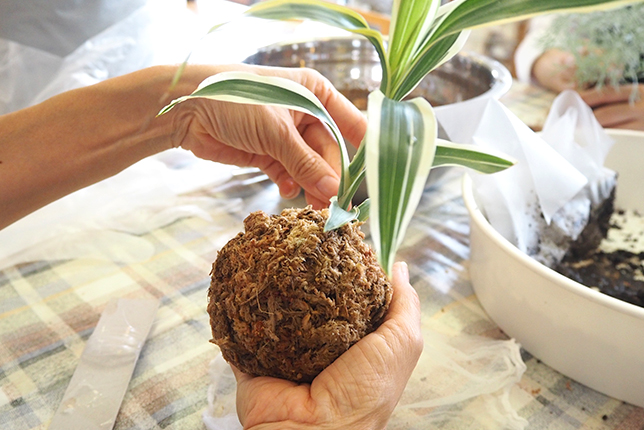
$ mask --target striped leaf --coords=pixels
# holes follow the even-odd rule
[[[516,161],[507,159],[507,156],[499,156],[487,151],[479,146],[464,144],[458,144],[437,138],[437,145],[432,167],[447,166],[459,166],[469,168],[481,173],[489,174],[498,172],[506,169],[514,165]]]
[[[330,201],[329,211],[329,215],[324,227],[324,232],[330,231],[338,228],[359,218],[360,212],[359,208],[357,207],[347,210],[339,205],[337,197],[332,197]]]
[[[526,19],[545,13],[572,12],[586,12],[604,9],[608,9],[632,3],[638,0],[509,0],[460,0],[451,11],[436,31],[434,37],[438,38],[466,29],[494,25]]]
[[[375,91],[369,95],[367,112],[369,118],[367,131],[363,145],[366,145],[366,179],[371,203],[370,218],[371,232],[380,263],[387,273],[391,273],[396,251],[403,239],[407,227],[420,200],[434,157],[437,132],[437,124],[431,105],[425,100],[421,98],[403,102],[387,99],[381,91]]]
[[[320,0],[270,0],[257,3],[244,12],[245,16],[268,19],[283,20],[299,19],[304,20],[312,20],[336,27],[367,38],[373,45],[379,57],[382,68],[382,75],[381,88],[387,88],[390,75],[382,33],[370,28],[363,16],[349,8],[326,1]],[[210,31],[214,31],[222,25],[218,25]]]
[[[423,36],[431,26],[440,5],[440,0],[407,0],[405,1],[397,0],[393,3],[389,42],[387,50],[387,58],[391,68],[392,81],[395,80],[396,75],[404,71],[411,60],[415,51],[422,40]]]
[[[204,98],[237,103],[279,106],[309,114],[317,118],[327,124],[337,141],[341,152],[341,178],[339,196],[343,195],[349,188],[357,187],[349,171],[349,159],[344,140],[337,126],[322,104],[311,91],[296,82],[283,78],[262,76],[244,72],[225,72],[210,77],[203,81],[193,93],[175,100],[161,110],[158,115],[165,114],[179,103],[195,98]]]
[[[437,18],[425,37],[422,48],[418,50],[413,62],[409,63],[405,76],[396,75],[396,82],[390,85],[392,97],[396,98],[411,91],[422,78],[437,66],[436,58],[453,46],[457,39],[455,35],[464,30],[485,26],[495,25],[529,18],[540,14],[558,12],[586,12],[596,10],[613,8],[635,2],[637,0],[455,0],[440,7]]]
[[[403,74],[396,76],[396,80],[390,84],[390,97],[396,100],[402,100],[424,79],[427,74],[441,65],[448,61],[462,49],[470,33],[469,29],[464,31],[450,35],[438,41],[431,50],[421,57],[420,62],[410,64]]]

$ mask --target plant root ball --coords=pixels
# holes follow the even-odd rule
[[[244,221],[245,232],[237,235],[220,250],[212,268],[208,307],[214,343],[220,347],[223,357],[242,371],[255,376],[271,376],[298,382],[309,382],[351,346],[380,325],[387,311],[392,295],[391,285],[370,247],[363,241],[364,236],[356,222],[325,234],[323,229],[329,210],[316,211],[308,207],[303,209],[286,209],[279,215],[270,216],[261,211],[250,214]]]

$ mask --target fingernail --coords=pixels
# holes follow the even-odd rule
[[[401,261],[397,263],[400,274],[406,278],[404,279],[409,279],[409,271],[407,263],[403,261]]]
[[[280,191],[281,196],[286,199],[292,199],[296,197],[300,194],[301,190],[300,186],[292,180],[287,180],[281,184]]]
[[[316,185],[317,190],[325,197],[329,198],[337,194],[339,186],[339,181],[335,178],[329,175],[327,175],[318,181]]]

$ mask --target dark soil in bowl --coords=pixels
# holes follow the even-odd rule
[[[588,225],[589,231],[580,242],[578,246],[568,252],[564,258],[554,269],[563,275],[575,281],[620,300],[639,306],[644,308],[644,252],[636,252],[625,249],[618,249],[608,252],[601,249],[594,236],[591,240],[590,236],[600,234],[610,237],[612,232],[625,237],[625,243],[637,244],[637,242],[644,241],[644,231],[632,232],[623,231],[625,224],[624,220],[619,218],[627,214],[623,211],[618,211],[610,220],[606,217],[606,213],[596,217]],[[636,212],[629,212],[628,216],[632,218],[643,218]],[[610,204],[612,216],[612,200]]]

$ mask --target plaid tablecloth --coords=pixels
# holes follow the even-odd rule
[[[210,267],[219,248],[242,228],[242,220],[249,211],[261,209],[274,214],[287,206],[304,204],[302,199],[287,203],[279,198],[276,187],[265,181],[254,183],[237,179],[223,186],[202,189],[199,194],[219,198],[226,209],[213,212],[212,222],[196,217],[185,218],[138,236],[152,244],[154,251],[152,258],[129,264],[83,259],[30,262],[0,270],[0,429],[46,429],[60,402],[86,343],[107,303],[114,298],[158,298],[160,305],[154,325],[140,356],[117,419],[115,429],[205,429],[201,416],[207,406],[208,366],[216,355],[216,347],[209,343],[210,329],[205,309]],[[472,335],[495,339],[507,338],[486,315],[472,291],[468,273],[468,218],[460,196],[460,173],[449,172],[426,191],[399,257],[409,263],[412,283],[419,292],[423,308],[423,322],[448,333]],[[600,394],[556,372],[523,350],[522,357],[527,367],[521,379],[512,389],[510,399],[519,416],[528,421],[527,429],[644,430],[644,410]],[[397,410],[389,428],[479,429],[474,412],[468,421],[444,419],[430,424],[422,420],[433,408],[413,412]],[[530,96],[548,96],[534,91],[525,96],[510,93],[512,110],[531,106]],[[414,397],[414,386],[410,385],[404,396]],[[528,113],[537,119],[544,112],[536,110]],[[425,354],[431,354],[432,345],[427,343]]]

